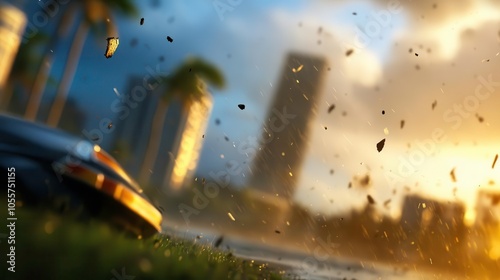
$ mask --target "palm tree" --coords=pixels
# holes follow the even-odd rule
[[[141,183],[146,184],[149,180],[149,170],[154,168],[157,159],[161,141],[168,105],[175,99],[181,102],[183,107],[183,112],[188,111],[191,105],[195,102],[199,102],[205,95],[209,94],[206,87],[206,82],[215,87],[221,90],[225,85],[225,81],[222,73],[213,65],[199,58],[190,58],[177,68],[172,74],[162,78],[162,82],[165,86],[165,89],[156,108],[149,138],[149,142],[139,176]]]
[[[47,124],[54,127],[58,125],[64,107],[65,101],[76,71],[83,46],[86,40],[90,27],[96,28],[100,26],[105,25],[107,33],[107,37],[118,37],[118,32],[112,16],[111,10],[115,10],[121,13],[129,16],[136,15],[136,9],[130,0],[81,0],[83,5],[84,20],[80,22],[76,32],[66,61],[65,70],[56,92],[56,96],[47,120]]]
[[[78,2],[71,2],[66,6],[62,6],[61,8],[63,12],[57,23],[58,28],[50,39],[44,50],[44,55],[40,64],[39,64],[37,72],[31,85],[31,90],[24,116],[28,120],[35,121],[39,110],[43,92],[49,79],[49,74],[53,64],[54,52],[60,40],[66,36],[74,22],[76,11],[78,8]],[[30,39],[27,44],[29,44],[33,39]]]
[[[48,36],[41,32],[36,33],[29,41],[21,45],[14,61],[7,83],[0,96],[0,104],[1,109],[11,110],[17,113],[22,110],[20,104],[14,104],[10,106],[11,100],[16,92],[22,91],[28,93],[32,81],[36,74],[33,70],[33,66],[39,65],[41,60],[38,48],[48,40]]]

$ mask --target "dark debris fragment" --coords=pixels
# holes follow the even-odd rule
[[[437,105],[437,100],[436,100],[432,103],[431,107],[433,111]]]
[[[238,104],[238,108],[241,110],[244,110],[245,109],[245,105],[243,104]]]
[[[456,182],[455,169],[456,168],[453,168],[450,173],[450,175],[452,182]]]
[[[167,40],[171,43],[173,42],[173,38],[172,38],[169,36],[167,36]]]
[[[354,50],[352,49],[348,49],[345,54],[347,57],[353,54]]]
[[[214,243],[214,247],[217,248],[220,246],[223,241],[223,237],[222,234],[219,238],[218,237]]]
[[[144,23],[144,18],[141,18],[140,23],[140,25],[143,25]]]
[[[496,163],[498,159],[498,154],[496,154],[494,160],[492,164],[492,170],[494,168]]]
[[[386,138],[385,140],[385,138],[383,139],[377,143],[376,148],[377,146],[377,151],[380,152],[381,152],[384,147],[385,143]]]
[[[401,120],[400,123],[400,127],[402,130],[405,124],[405,120]]]
[[[371,195],[367,195],[367,199],[370,204],[375,204],[376,202],[375,201]]]
[[[335,105],[333,104],[331,104],[328,108],[328,113],[330,113],[335,109]]]

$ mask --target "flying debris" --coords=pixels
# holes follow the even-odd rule
[[[352,49],[348,49],[345,54],[347,57],[351,55],[352,53],[353,55],[354,50]]]
[[[328,109],[328,113],[330,113],[335,109],[335,105],[333,104],[331,104]]]
[[[302,70],[303,66],[304,65],[301,65],[297,68],[292,68],[292,72],[295,73],[300,72]]]
[[[375,201],[371,195],[367,195],[367,199],[370,204],[375,204],[376,202]]]
[[[111,57],[112,57],[118,47],[119,43],[119,38],[117,37],[111,37],[107,38],[107,46],[105,54],[105,57],[109,59]]]
[[[494,168],[496,163],[498,159],[498,154],[496,154],[494,160],[492,164],[492,170]]]
[[[167,36],[167,40],[171,43],[173,42],[173,39],[169,36]]]
[[[144,18],[141,18],[140,23],[140,25],[143,25],[144,23]]]
[[[433,111],[437,105],[437,100],[436,100],[432,103],[431,107]]]
[[[400,127],[402,130],[405,124],[405,120],[401,120],[400,123]]]
[[[241,110],[244,110],[245,109],[245,105],[243,104],[238,104],[238,108]]]
[[[376,148],[377,146],[377,151],[380,152],[381,152],[384,147],[385,143],[385,138],[383,139],[379,142],[377,143]]]
[[[214,247],[217,248],[220,246],[223,241],[223,236],[221,235],[214,243]]]
[[[456,182],[455,169],[456,168],[453,168],[450,173],[450,175],[452,182]]]
[[[384,201],[383,205],[385,206],[383,207],[388,207],[391,202],[391,199],[386,199],[388,200]]]

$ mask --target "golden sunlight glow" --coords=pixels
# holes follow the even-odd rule
[[[185,180],[189,172],[193,171],[196,167],[199,159],[199,151],[201,147],[201,136],[204,132],[206,128],[208,116],[212,105],[211,99],[207,96],[200,101],[194,103],[190,106],[184,130],[180,139],[179,151],[175,160],[171,178],[169,184],[172,188],[177,189],[181,187]]]
[[[497,225],[495,232],[491,232],[490,235],[490,246],[491,246],[489,250],[488,255],[492,260],[496,260],[500,259],[500,238],[497,236],[500,236],[500,229]]]

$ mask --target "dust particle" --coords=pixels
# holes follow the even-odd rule
[[[376,202],[375,201],[371,195],[367,195],[367,199],[370,204],[375,204]]]
[[[456,168],[453,168],[450,173],[450,175],[452,182],[456,182],[455,169]]]

